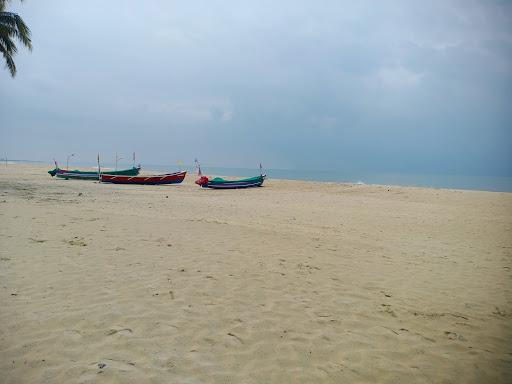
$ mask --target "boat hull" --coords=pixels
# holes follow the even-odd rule
[[[263,175],[249,179],[237,180],[229,180],[217,179],[209,180],[204,183],[198,183],[202,188],[217,189],[239,189],[257,187],[261,187],[267,175]]]
[[[68,179],[91,180],[98,180],[99,176],[98,172],[94,171],[83,171],[75,170],[71,171],[59,169],[54,169],[54,170],[47,172],[51,175],[60,178]],[[139,173],[141,168],[139,167],[129,169],[116,171],[106,171],[105,174],[114,175],[137,176]]]
[[[125,176],[121,175],[101,174],[101,182],[117,184],[149,185],[177,184],[181,183],[184,179],[186,175],[186,172],[177,172],[175,173],[159,175],[137,176]]]

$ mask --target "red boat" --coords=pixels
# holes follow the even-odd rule
[[[141,176],[129,176],[117,175],[101,174],[100,178],[101,182],[105,182],[119,184],[128,184],[149,185],[172,184],[176,184],[181,183],[184,179],[186,175],[186,171],[182,172],[178,172],[169,174]]]

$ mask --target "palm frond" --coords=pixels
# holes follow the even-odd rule
[[[15,77],[16,73],[16,67],[13,59],[13,55],[16,51],[16,48],[14,44],[10,39],[4,40],[5,39],[0,39],[0,51],[2,54],[4,58],[6,63],[5,65],[6,67],[9,71],[12,77]],[[9,48],[9,45],[6,45],[6,41],[8,41],[12,44]]]
[[[30,50],[32,49],[31,36],[30,30],[19,15],[11,12],[0,12],[0,30],[6,31],[11,37],[15,37],[19,40]]]
[[[26,47],[30,50],[32,50],[31,34],[30,30],[21,17],[15,13],[5,11],[7,4],[12,0],[0,0],[0,50],[5,60],[5,65],[13,78],[16,74],[16,68],[13,57],[17,52],[17,48],[13,40],[13,39],[17,39]]]
[[[9,36],[3,36],[0,32],[0,48],[4,51],[12,55],[16,54],[17,52],[17,48],[15,44]]]
[[[0,0],[0,12],[5,10],[7,3],[9,3],[12,1],[10,0]],[[22,2],[25,0],[20,0],[20,2]]]

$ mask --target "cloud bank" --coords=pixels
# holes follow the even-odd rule
[[[307,1],[148,1],[92,1],[80,3],[61,0],[31,1],[11,5],[32,28],[34,47],[32,54],[22,52],[17,56],[18,76],[12,81],[5,70],[0,75],[0,147],[13,157],[45,160],[76,152],[82,161],[94,161],[97,152],[107,155],[136,151],[145,163],[174,164],[178,158],[190,164],[195,156],[210,165],[250,167],[263,161],[269,168],[356,169],[371,171],[456,173],[487,175],[512,175],[512,30],[512,5],[504,1],[395,1],[391,2]]]

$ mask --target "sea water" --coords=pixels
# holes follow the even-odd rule
[[[263,173],[267,174],[268,178],[311,181],[369,184],[390,185],[436,188],[478,190],[504,192],[512,192],[512,177],[480,176],[437,174],[388,173],[356,172],[351,172],[335,170],[300,170],[264,168]],[[214,167],[202,167],[202,174],[210,176],[226,176],[249,177],[260,174],[259,168],[236,168]],[[168,167],[148,165],[144,168],[158,171],[170,171]],[[197,173],[196,169],[192,167],[183,167],[191,173]],[[177,168],[175,166],[169,168],[173,170]]]

